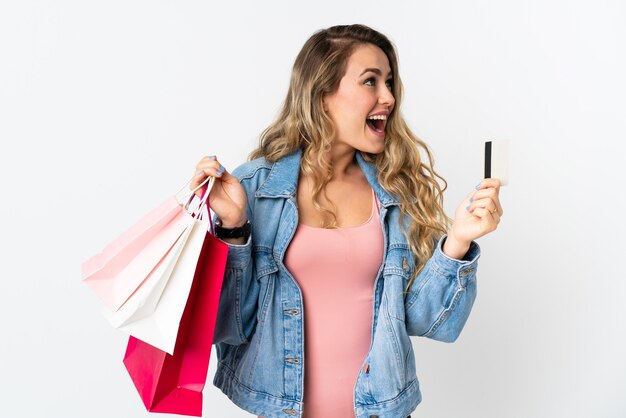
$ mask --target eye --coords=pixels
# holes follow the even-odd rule
[[[391,90],[393,89],[393,79],[388,79],[386,82],[387,87]]]
[[[368,86],[374,86],[375,84],[375,78],[372,77],[365,80],[364,84]]]

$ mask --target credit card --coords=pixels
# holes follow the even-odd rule
[[[507,185],[509,181],[509,162],[510,140],[494,140],[485,142],[484,163],[484,178],[496,178],[500,180],[501,186]]]

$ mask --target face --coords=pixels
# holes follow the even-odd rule
[[[347,62],[346,71],[336,91],[324,97],[324,107],[333,121],[336,131],[333,146],[343,145],[348,146],[360,151],[377,154],[384,150],[385,130],[388,116],[393,109],[395,101],[392,92],[392,75],[388,59],[380,48],[371,44],[357,46]]]

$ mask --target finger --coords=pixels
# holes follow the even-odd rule
[[[216,156],[204,156],[196,166],[194,175],[190,184],[190,190],[196,189],[200,184],[206,180],[207,176],[212,176],[218,178],[222,178],[224,174],[225,169],[217,159]],[[202,189],[196,191],[196,195],[200,196],[202,192]]]
[[[501,217],[503,214],[503,209],[501,205],[498,197],[496,196],[495,200],[494,201],[497,208],[497,212]]]
[[[221,162],[214,157],[205,157],[195,166],[196,170],[204,170],[212,168],[218,169],[221,165],[222,166]]]
[[[212,160],[199,163],[196,167],[196,177],[204,178],[208,175],[213,176],[218,178],[222,176],[227,169],[217,160]]]
[[[221,180],[223,174],[217,175],[214,169],[209,169],[205,171],[203,170],[199,170],[194,177],[194,178],[190,185],[190,190],[194,190],[199,187],[202,183],[206,181],[207,177],[211,176],[216,178],[216,180]],[[206,188],[208,184],[204,184],[204,185],[194,192],[198,197],[202,197],[203,192]]]
[[[482,207],[477,207],[470,212],[475,216],[479,218],[483,218],[487,216],[491,217],[490,214],[490,212],[486,209]]]
[[[220,175],[216,175],[212,172],[215,170],[209,170],[209,174],[205,173],[202,170],[197,173],[196,178],[192,182],[190,186],[190,190],[195,190],[195,194],[202,199],[204,193],[208,186],[207,181],[207,177],[214,177],[216,180],[216,186],[218,184],[217,181],[223,181],[224,173]],[[211,195],[214,195],[215,188],[212,188]],[[201,185],[202,183],[202,187],[198,187]]]
[[[203,190],[204,190],[206,186],[205,184],[205,187],[200,187],[197,191],[196,189],[205,181],[208,176],[203,170],[200,170],[195,173],[193,178],[189,186],[189,189],[193,191],[195,190],[195,194],[199,197],[202,197]]]
[[[501,217],[503,214],[503,210],[499,200],[498,192],[495,188],[491,187],[476,191],[470,199],[470,202],[477,202],[485,198],[489,199],[494,202],[494,204],[497,210]],[[478,205],[484,207],[486,205]]]
[[[206,175],[203,170],[198,170],[197,166],[195,171],[194,173],[191,181],[189,187],[190,190],[194,190],[206,177]]]
[[[207,163],[213,161],[214,161],[218,158],[216,157],[218,156],[212,155],[208,156],[204,156],[199,162],[199,164],[202,163]]]
[[[483,208],[487,210],[492,213],[499,213],[499,211],[496,203],[489,197],[483,199],[475,200],[470,204],[470,210],[471,212],[473,208]]]
[[[473,215],[479,218],[483,221],[487,223],[488,227],[491,231],[496,229],[498,222],[494,216],[495,214],[488,211],[487,209],[483,208],[477,208],[473,211]]]
[[[199,171],[203,170],[211,166],[211,165],[216,158],[215,156],[205,156],[197,163],[195,167],[195,171],[194,175],[200,175]]]
[[[499,179],[495,178],[485,178],[480,181],[476,188],[476,189],[480,190],[481,189],[492,187],[494,188],[499,192],[501,184]]]

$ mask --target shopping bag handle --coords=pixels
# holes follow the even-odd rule
[[[189,195],[182,201],[177,198],[178,202],[185,207],[187,207],[192,200],[196,192],[211,180],[211,176],[206,176],[208,177],[195,188],[189,192],[188,185],[193,181],[194,177],[192,177],[174,194],[177,196],[184,190],[188,190]],[[183,201],[185,204],[183,205]]]
[[[208,199],[210,192],[212,188],[215,183],[215,178],[210,176],[208,187],[202,191],[201,202],[197,210],[197,216],[201,221],[204,217],[204,213],[201,209],[205,208],[209,219],[211,235],[215,235],[214,227],[213,222],[210,211],[210,200]]]
[[[210,213],[210,203],[208,199],[212,188],[215,182],[215,178],[209,175],[205,180],[192,190],[187,198],[179,200],[177,196],[184,190],[187,189],[194,177],[187,181],[178,191],[175,196],[180,205],[189,213],[194,217],[199,219],[203,219],[203,214],[202,209],[206,207],[211,229],[211,233],[215,235],[213,222]],[[195,193],[208,183],[208,187],[202,193],[198,206],[193,210],[189,210],[189,207],[195,196]]]

